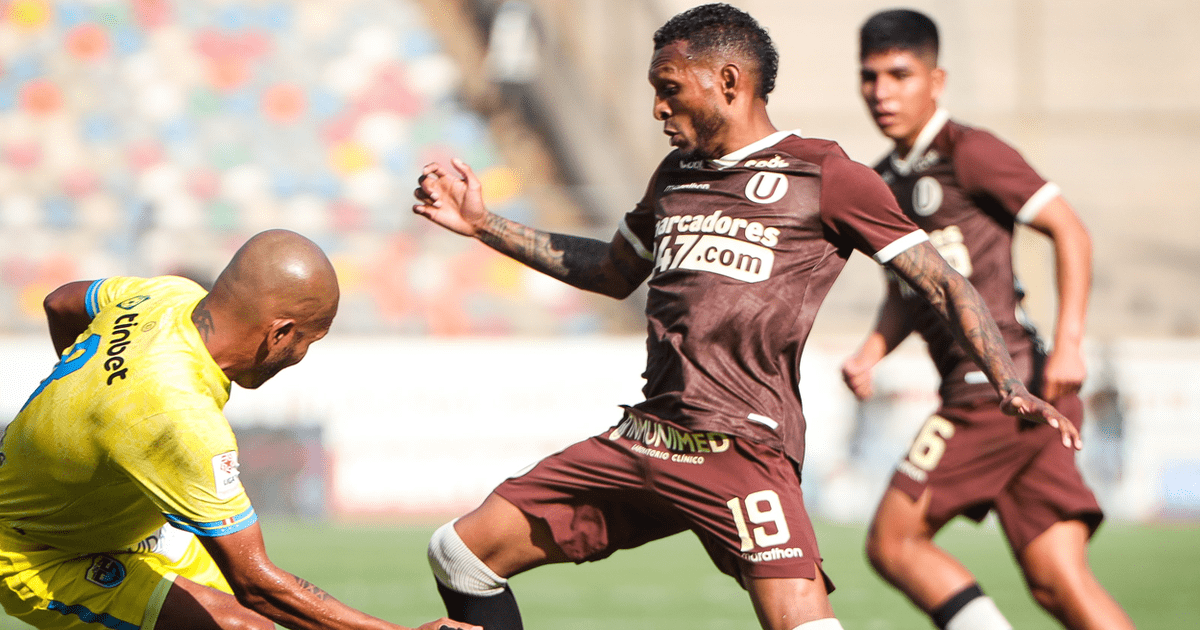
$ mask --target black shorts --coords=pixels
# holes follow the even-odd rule
[[[619,549],[628,549],[689,529],[696,533],[718,569],[740,581],[744,577],[824,579],[828,591],[834,587],[821,571],[821,560],[811,523],[804,506],[797,467],[782,451],[742,438],[719,433],[685,430],[677,425],[628,413],[620,424],[601,435],[580,442],[542,460],[526,472],[506,480],[494,491],[526,513],[547,522],[559,547],[576,563],[603,559]]]

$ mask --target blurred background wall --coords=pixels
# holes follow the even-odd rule
[[[653,31],[674,13],[699,3],[670,0],[9,0],[0,2],[0,336],[0,423],[12,416],[51,364],[39,302],[56,285],[78,278],[176,273],[209,282],[244,239],[263,228],[286,227],[311,236],[331,254],[343,285],[343,303],[332,335],[293,376],[255,392],[235,392],[229,415],[244,433],[242,449],[261,453],[263,487],[295,491],[279,510],[344,514],[436,511],[469,505],[516,466],[608,425],[618,402],[635,402],[643,359],[641,297],[619,302],[578,293],[411,215],[411,191],[422,164],[461,155],[480,173],[491,209],[539,227],[608,239],[668,147],[650,112],[652,93],[645,79]],[[1200,5],[1182,0],[1148,0],[1134,7],[1111,0],[940,0],[908,3],[931,14],[943,30],[942,62],[950,74],[945,104],[955,116],[1011,140],[1044,176],[1059,183],[1094,234],[1096,272],[1090,318],[1089,446],[1084,465],[1110,507],[1133,519],[1200,515],[1200,244],[1200,157]],[[811,440],[833,446],[810,450],[809,494],[825,516],[860,519],[913,431],[936,402],[918,341],[909,341],[881,374],[883,394],[867,405],[855,406],[837,380],[837,364],[870,326],[883,285],[876,265],[856,254],[821,312],[805,371]],[[781,51],[780,74],[770,107],[775,125],[838,140],[853,158],[870,163],[887,151],[857,95],[857,27],[889,2],[734,1],[765,24]],[[1018,242],[1018,265],[1035,321],[1048,330],[1055,316],[1052,259],[1043,238],[1025,235]],[[485,403],[463,396],[416,367],[431,362],[495,379]],[[447,436],[439,449],[414,447],[408,431],[422,440]],[[383,492],[380,483],[403,484],[412,494]],[[497,443],[510,450],[488,461]]]

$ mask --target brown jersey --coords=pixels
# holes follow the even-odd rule
[[[1026,383],[1031,385],[1037,339],[1022,312],[1011,258],[1014,224],[1031,220],[1059,191],[1057,186],[1041,178],[1013,148],[987,132],[951,121],[945,110],[939,110],[924,128],[907,157],[892,153],[875,167],[892,190],[904,213],[925,231],[948,263],[970,280],[987,304]],[[942,379],[940,393],[945,405],[969,404],[998,396],[982,372],[956,341],[947,324],[922,299],[905,290],[915,330],[923,336]]]
[[[870,169],[850,160],[835,142],[802,138],[793,132],[779,132],[720,159],[688,161],[674,151],[658,167],[641,202],[624,219],[620,231],[642,256],[654,262],[647,303],[648,331],[645,400],[635,406],[637,410],[693,430],[711,430],[745,437],[781,448],[797,462],[803,462],[805,426],[799,392],[799,358],[819,306],[854,248],[884,262],[927,237],[901,213],[888,189]]]

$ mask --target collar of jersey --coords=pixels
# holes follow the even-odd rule
[[[740,162],[746,157],[758,151],[774,145],[778,143],[790,135],[801,136],[799,128],[794,130],[784,130],[778,131],[740,149],[732,152],[720,158],[711,159],[711,162],[719,169],[727,168],[735,165]]]
[[[923,128],[906,157],[902,159],[895,151],[891,155],[892,166],[899,175],[908,175],[911,171],[912,165],[922,158],[935,138],[950,119],[950,114],[945,108],[939,108]]]

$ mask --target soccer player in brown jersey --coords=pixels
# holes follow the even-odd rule
[[[872,396],[871,368],[915,329],[923,336],[941,377],[942,407],[927,421],[894,474],[868,532],[867,551],[873,567],[943,628],[990,630],[1011,627],[968,570],[931,540],[942,526],[959,514],[978,520],[994,509],[1037,602],[1069,628],[1131,628],[1131,621],[1090,573],[1085,547],[1103,515],[1075,466],[1074,450],[1062,448],[1053,429],[1016,420],[998,411],[997,397],[975,361],[955,343],[953,332],[906,284],[892,276],[874,331],[842,367],[845,381],[860,400]],[[861,96],[882,133],[895,142],[895,149],[876,166],[907,216],[924,229],[944,258],[976,287],[994,317],[1023,380],[1079,425],[1083,409],[1077,394],[1086,372],[1080,351],[1091,275],[1091,248],[1089,234],[1054,184],[1046,182],[1010,147],[989,133],[954,122],[938,104],[946,74],[938,65],[938,33],[929,17],[911,10],[891,10],[872,16],[861,29]],[[1033,330],[1025,325],[1012,267],[1012,236],[1018,222],[1049,236],[1056,252],[1058,311],[1053,350],[1047,359]]]
[[[1000,404],[1011,414],[1059,427],[1064,444],[1076,444],[1079,434],[1053,407],[1028,393],[979,294],[937,254],[924,232],[903,216],[889,190],[871,170],[848,159],[837,144],[775,129],[767,114],[766,100],[774,85],[778,57],[768,35],[752,17],[725,4],[713,4],[684,11],[656,31],[649,78],[655,93],[653,111],[674,148],[651,177],[644,198],[627,214],[610,242],[539,231],[490,213],[483,205],[479,180],[465,163],[426,165],[416,190],[415,213],[580,289],[623,299],[649,278],[645,400],[628,408],[616,425],[543,460],[499,485],[477,509],[436,531],[428,555],[450,615],[495,630],[521,628],[520,615],[506,578],[544,564],[598,560],[616,552],[689,529],[697,535],[716,566],[746,588],[762,627],[772,630],[838,630],[817,545],[799,485],[805,427],[798,390],[800,354],[819,306],[852,250],[862,250],[906,280],[946,318],[999,393]],[[465,394],[478,374],[445,374],[462,382]]]

